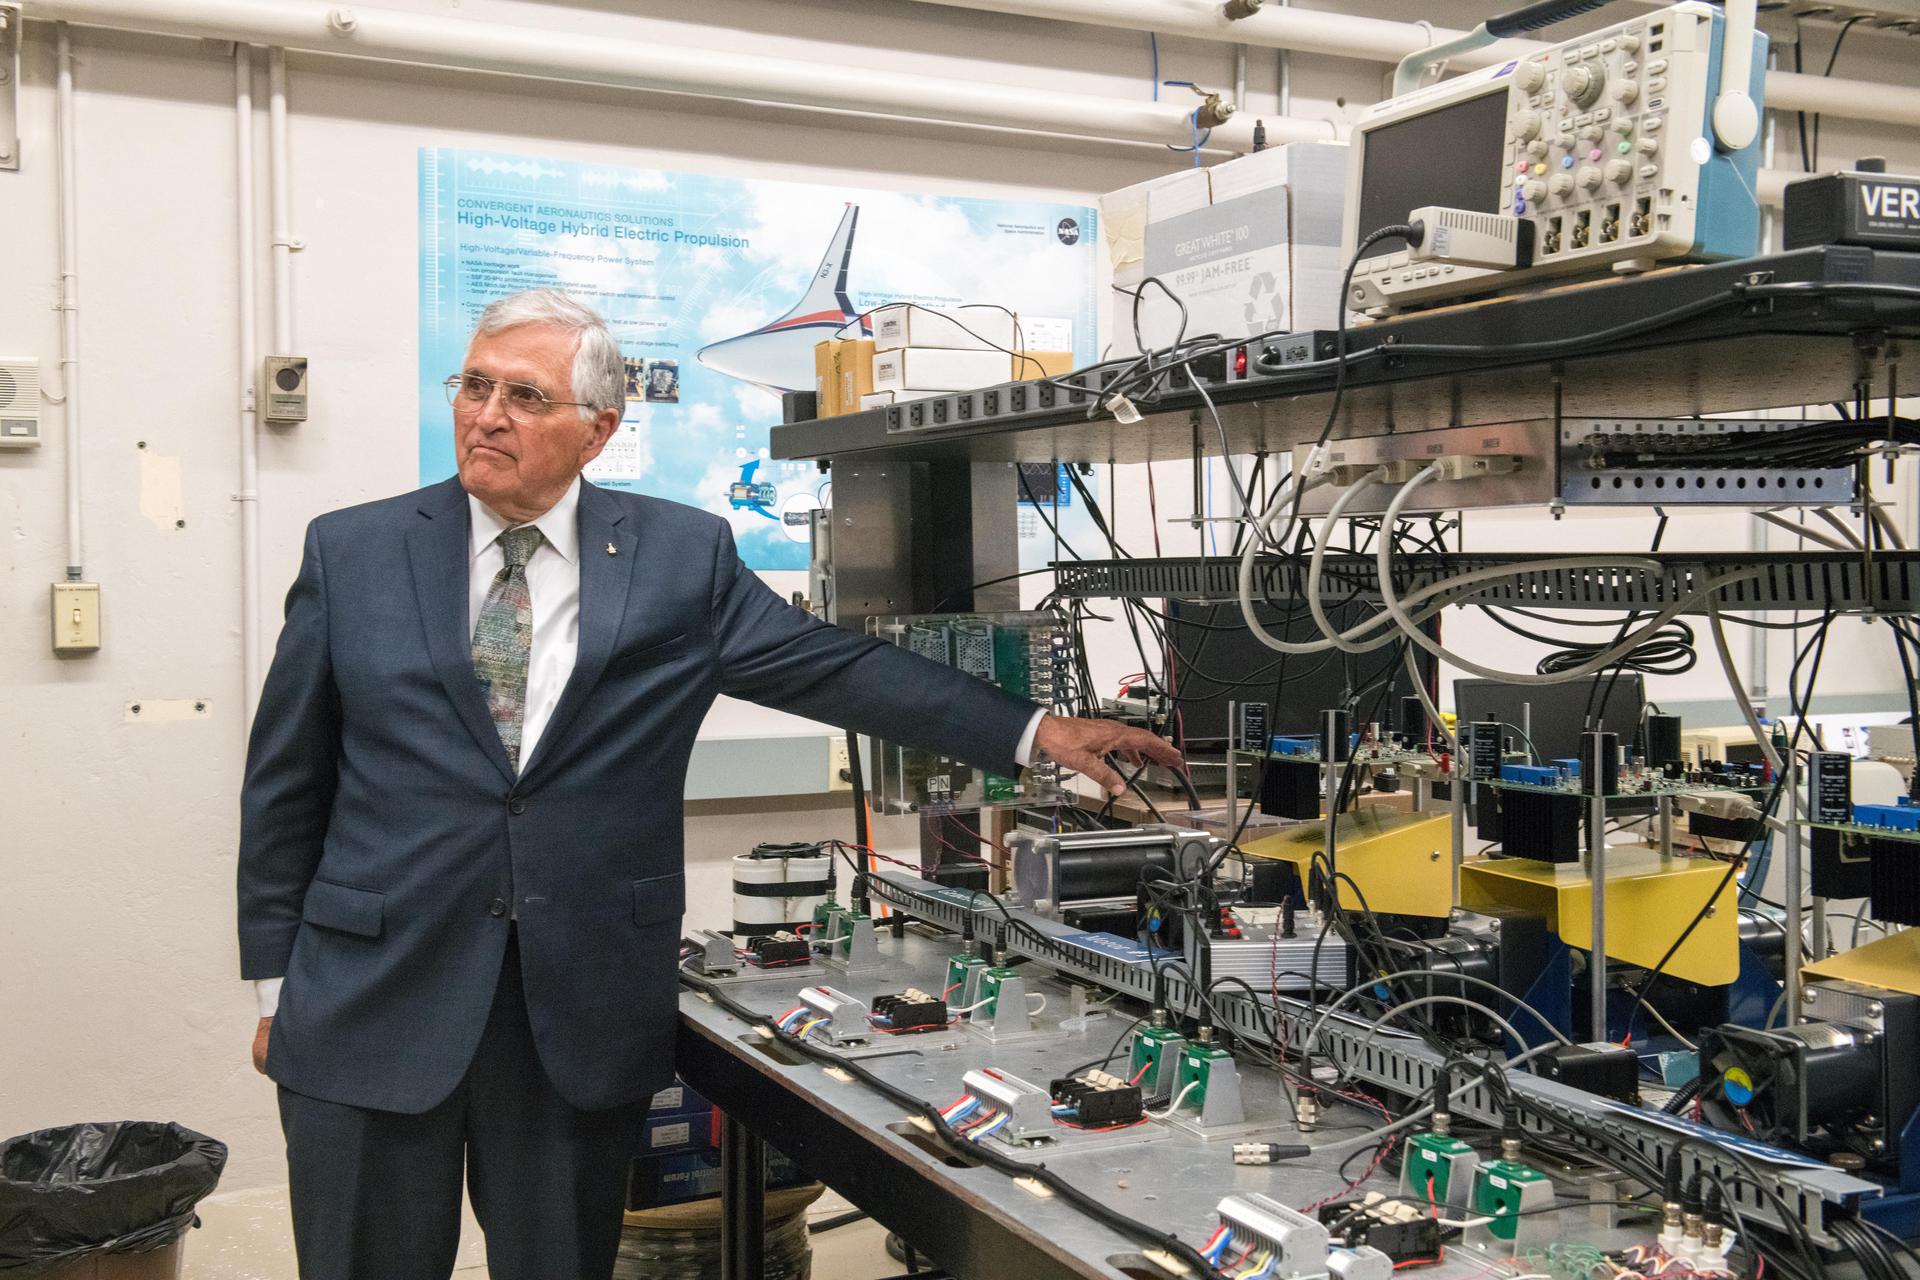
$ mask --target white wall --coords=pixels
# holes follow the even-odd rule
[[[234,208],[231,62],[214,45],[77,29],[80,240],[88,577],[104,587],[104,649],[94,656],[59,660],[48,654],[46,587],[63,576],[63,428],[50,406],[45,448],[0,457],[0,998],[0,1136],[85,1118],[172,1117],[231,1143],[230,1188],[284,1177],[270,1088],[245,1060],[253,1016],[250,992],[235,979],[231,886],[241,759]],[[876,122],[293,55],[293,230],[308,246],[295,260],[297,345],[314,362],[315,418],[297,429],[265,432],[261,451],[262,611],[270,642],[306,521],[316,513],[415,485],[416,149],[422,145],[487,146],[666,168],[960,194],[1084,200],[1184,162],[1172,153]],[[1143,36],[876,0],[577,2],[518,0],[382,0],[390,6],[480,20],[587,25],[618,35],[824,61],[1120,97],[1147,91]],[[51,29],[30,25],[23,59],[23,170],[0,181],[0,353],[38,356],[57,391]],[[724,859],[757,839],[846,832],[839,812],[812,809],[754,820],[719,814],[690,823],[697,920],[724,919]],[[1297,57],[1295,115],[1342,117],[1378,93],[1379,67]],[[1220,45],[1163,39],[1161,75],[1229,84],[1231,55]],[[1855,33],[1842,72],[1900,81],[1897,41]],[[1254,112],[1273,111],[1275,55],[1255,50],[1248,83]],[[1853,125],[1828,128],[1829,156],[1897,145]],[[1169,467],[1159,483],[1165,515],[1184,514],[1185,473]],[[1389,14],[1464,24],[1468,7],[1407,4]],[[166,699],[205,699],[207,713],[173,721],[153,714]],[[181,527],[161,518],[176,464]],[[777,725],[762,712],[729,711],[729,727]]]

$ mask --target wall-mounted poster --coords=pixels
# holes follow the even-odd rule
[[[951,314],[965,304],[990,304],[1016,312],[1025,348],[1070,350],[1077,366],[1096,358],[1097,271],[1095,210],[1076,206],[915,195],[655,171],[473,150],[423,148],[420,153],[420,479],[429,484],[454,473],[451,412],[440,383],[458,370],[475,317],[490,300],[529,286],[562,288],[605,314],[625,356],[625,410],[620,428],[586,475],[595,484],[659,495],[715,512],[730,520],[745,562],[759,571],[806,568],[809,511],[829,501],[828,481],[811,462],[774,462],[766,449],[784,390],[814,390],[816,343],[870,333],[866,315],[882,303],[909,302]],[[1052,555],[1052,534],[1043,527],[1025,530],[1023,562],[1042,563]]]

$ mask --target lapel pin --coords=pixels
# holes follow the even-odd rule
[[[613,542],[609,542],[606,546],[606,551],[608,555],[617,555],[617,547]]]

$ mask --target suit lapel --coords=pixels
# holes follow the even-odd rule
[[[556,752],[556,744],[603,673],[615,646],[637,560],[637,538],[623,526],[626,514],[604,490],[583,481],[578,510],[580,582],[579,639],[574,669],[521,777],[529,782]]]
[[[469,628],[470,512],[465,492],[455,478],[424,492],[419,509],[424,519],[411,528],[407,540],[413,579],[431,661],[460,717],[485,754],[510,784],[514,775],[472,665]]]

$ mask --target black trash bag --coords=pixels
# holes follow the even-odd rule
[[[194,1206],[216,1186],[228,1153],[225,1144],[173,1123],[131,1122],[84,1124],[45,1129],[0,1142],[0,1271],[29,1268],[27,1275],[95,1252],[140,1253],[167,1246],[196,1222]]]

